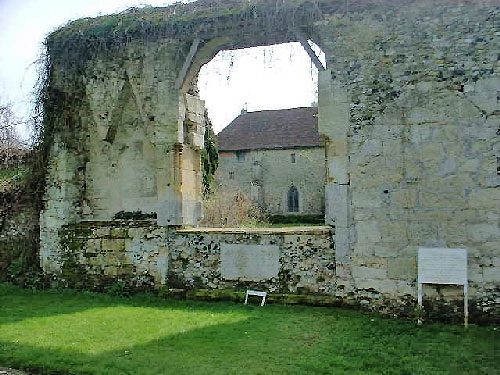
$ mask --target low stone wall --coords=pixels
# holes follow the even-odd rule
[[[176,287],[184,287],[222,289],[245,289],[249,287],[268,291],[272,293],[315,294],[334,295],[336,291],[334,240],[331,227],[303,227],[301,228],[257,229],[190,229],[177,231],[175,236],[170,238],[170,250],[169,285]]]
[[[248,287],[265,289],[271,292],[335,295],[335,261],[333,233],[331,227],[312,227],[269,229],[191,229],[177,230],[159,226],[149,221],[128,222],[86,222],[66,226],[61,233],[62,248],[54,261],[59,263],[60,274],[58,278],[67,286],[101,288],[117,280],[122,280],[136,287],[144,286],[186,289],[213,289],[242,290]]]
[[[50,261],[54,263],[54,268],[59,270],[55,275],[58,281],[69,287],[82,287],[100,290],[116,281],[123,281],[134,287],[146,286],[150,288],[157,288],[167,284],[168,258],[167,239],[169,230],[165,227],[160,227],[150,221],[130,221],[128,222],[83,222],[78,224],[64,226],[60,233],[61,249],[56,250]]]
[[[64,286],[104,290],[118,281],[134,288],[161,289],[168,294],[206,299],[235,298],[248,288],[269,291],[276,301],[291,301],[303,303],[314,303],[316,297],[320,304],[329,305],[347,304],[398,316],[414,315],[416,306],[416,258],[390,258],[390,269],[400,271],[387,273],[384,268],[374,269],[369,263],[345,265],[336,261],[334,228],[328,227],[266,228],[242,229],[206,228],[185,229],[158,226],[154,221],[116,221],[112,222],[86,222],[65,226],[60,233],[62,247],[51,261],[61,270],[53,277]],[[462,288],[451,286],[425,286],[425,307],[430,316],[438,318],[452,317],[458,322],[463,316]],[[472,277],[469,284],[471,321],[499,321],[499,289],[484,290],[485,285],[478,285]],[[472,258],[469,265],[472,269],[475,265]],[[346,279],[352,287],[345,288]]]

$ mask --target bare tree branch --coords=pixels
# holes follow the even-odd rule
[[[8,102],[7,103],[0,103],[0,147],[16,147],[20,145],[20,141],[16,132],[16,127],[19,125],[25,123],[16,117],[12,109],[12,104]]]

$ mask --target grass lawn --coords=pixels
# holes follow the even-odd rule
[[[66,291],[62,292],[50,291],[32,292],[0,283],[0,367],[36,368],[45,374],[210,374],[478,374],[500,374],[500,331],[492,327],[471,326],[466,331],[460,326],[433,324],[417,327],[413,322],[389,319],[356,311],[298,306],[268,305],[262,308],[240,304],[167,300],[145,295],[128,298],[120,298],[90,293]]]

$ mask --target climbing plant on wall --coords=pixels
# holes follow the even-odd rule
[[[218,150],[216,137],[207,113],[205,111],[206,126],[204,138],[204,148],[201,154],[201,161],[203,169],[202,178],[203,190],[203,194],[205,197],[211,194],[214,177],[216,171],[218,166]]]

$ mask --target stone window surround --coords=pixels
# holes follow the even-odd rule
[[[300,208],[299,201],[299,193],[298,189],[294,186],[291,186],[287,193],[287,212],[294,212],[296,213],[300,211],[299,208]]]

